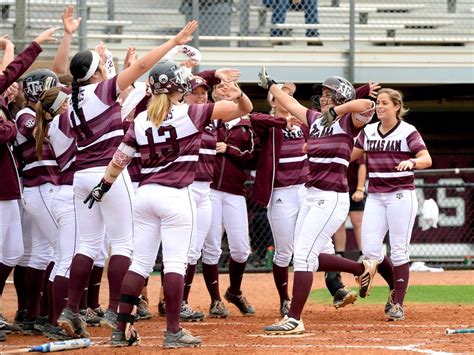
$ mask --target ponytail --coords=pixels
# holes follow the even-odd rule
[[[153,96],[148,105],[147,112],[148,117],[152,123],[155,127],[159,127],[167,116],[171,108],[172,102],[167,94],[158,94]]]
[[[42,160],[42,156],[43,146],[44,142],[47,141],[49,123],[47,118],[49,115],[49,119],[51,119],[51,115],[45,110],[41,101],[38,101],[35,107],[36,115],[36,125],[34,133],[35,142],[37,155],[39,160]]]

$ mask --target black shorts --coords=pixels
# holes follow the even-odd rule
[[[350,191],[349,193],[350,201],[350,205],[349,212],[354,211],[363,211],[365,207],[365,201],[366,197],[364,197],[364,199],[359,202],[355,202],[352,198],[352,196],[355,191]]]

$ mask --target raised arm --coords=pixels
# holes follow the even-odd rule
[[[129,67],[118,74],[117,81],[117,85],[120,90],[123,90],[133,83],[141,76],[145,73],[171,50],[174,46],[184,44],[190,41],[191,35],[198,27],[197,21],[190,21],[177,35],[160,46],[152,50],[136,61]]]
[[[62,17],[64,32],[60,45],[56,53],[53,63],[53,71],[59,74],[66,74],[68,70],[68,66],[70,51],[72,40],[73,35],[78,29],[82,18],[80,17],[74,20],[74,6],[70,5],[65,8]]]
[[[227,100],[222,100],[215,103],[211,119],[221,119],[224,121],[228,121],[240,117],[244,116],[251,112],[253,108],[253,104],[245,93],[232,83],[225,83],[225,89],[227,92]],[[233,102],[233,101],[237,101],[237,104]]]
[[[277,86],[275,81],[268,75],[264,66],[259,74],[260,82],[258,85],[268,90],[274,97],[286,110],[296,117],[306,125],[308,125],[307,117],[307,113],[308,109],[304,106],[299,103],[295,98],[289,95],[284,92]]]

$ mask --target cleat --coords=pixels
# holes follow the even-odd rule
[[[356,277],[356,280],[359,284],[359,295],[362,299],[369,295],[374,277],[377,271],[377,260],[364,260],[363,263],[364,267],[364,271],[361,275]]]
[[[343,287],[336,291],[336,292],[333,299],[333,304],[336,309],[341,308],[347,305],[352,304],[357,300],[357,296],[356,292],[346,287]]]
[[[57,321],[58,325],[65,331],[68,336],[75,338],[79,337],[82,338],[87,338],[90,336],[86,329],[86,324],[79,314],[80,313],[75,313],[71,310],[67,308],[64,308],[59,317]]]
[[[48,316],[42,316],[38,315],[35,320],[34,327],[36,329],[42,333],[43,331],[44,326],[47,322],[48,320]]]
[[[137,307],[137,311],[135,316],[136,318],[136,320],[144,320],[151,319],[152,317],[152,315],[150,311],[149,310],[148,303],[145,299],[141,298],[139,303]]]
[[[255,310],[253,306],[247,301],[246,297],[242,294],[239,295],[231,293],[229,288],[226,292],[223,297],[230,303],[234,304],[240,311],[244,316],[254,316],[255,314]]]
[[[164,337],[163,348],[167,349],[172,348],[197,347],[200,346],[202,341],[200,337],[195,337],[188,331],[182,328],[176,333],[172,333],[168,331],[164,331]]]
[[[79,313],[83,320],[86,322],[87,326],[97,327],[100,326],[101,317],[99,317],[95,311],[88,307],[88,308],[80,310]]]
[[[166,307],[164,299],[160,299],[158,305],[158,310],[159,316],[163,316],[162,317],[166,316]]]
[[[208,317],[213,318],[226,318],[229,316],[229,312],[226,307],[224,303],[220,300],[216,300],[211,303],[209,311]]]
[[[96,315],[101,318],[104,316],[105,312],[100,306],[92,310],[96,313]]]
[[[42,331],[41,331],[36,328],[35,327],[35,321],[29,321],[25,320],[23,323],[23,332],[22,330],[23,335],[38,335],[42,334]]]
[[[22,329],[19,325],[15,324],[11,324],[7,322],[7,320],[2,316],[4,315],[0,314],[0,331],[2,331],[6,334],[12,333],[17,333],[22,331]]]
[[[50,324],[46,324],[43,329],[43,335],[48,338],[54,340],[61,341],[73,339],[75,338],[70,336],[60,327],[54,326]]]
[[[284,300],[280,302],[280,313],[282,317],[288,315],[291,305],[291,300]]]
[[[14,320],[14,324],[19,326],[22,327],[24,320],[25,322],[26,313],[26,309],[22,310],[17,310],[15,316]]]
[[[104,314],[104,315],[100,321],[100,325],[102,326],[106,326],[114,330],[116,329],[117,321],[117,313],[109,309],[108,308]]]
[[[297,320],[293,318],[287,317],[289,316],[285,316],[282,320],[264,328],[264,332],[269,335],[280,335],[299,334],[303,334],[305,330],[304,325],[302,320]]]
[[[5,331],[1,330],[0,331],[0,342],[6,341],[7,339],[7,337]]]
[[[203,321],[205,317],[204,313],[196,311],[194,311],[190,305],[185,301],[182,301],[180,316],[180,321],[187,322],[194,322]]]
[[[394,301],[395,291],[394,289],[390,290],[389,291],[389,296],[387,302],[384,307],[384,313],[387,315],[389,311],[392,307],[394,305]]]
[[[402,307],[397,303],[398,304],[393,304],[386,314],[388,321],[400,321],[405,319],[404,315],[404,311]]]
[[[127,332],[120,330],[116,329],[112,331],[112,335],[109,343],[111,347],[119,347],[132,346],[139,345],[140,341],[140,337],[139,337],[138,333],[133,326],[128,326]]]

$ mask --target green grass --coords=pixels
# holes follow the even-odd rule
[[[425,286],[415,285],[409,287],[405,300],[405,302],[414,303],[452,304],[474,304],[474,285],[436,286]],[[370,296],[364,299],[357,298],[357,304],[383,304],[387,301],[388,293],[388,288],[386,287],[377,286],[372,288]],[[313,290],[310,295],[310,300],[318,304],[332,304],[332,297],[326,288]],[[357,292],[357,289],[353,290]]]

